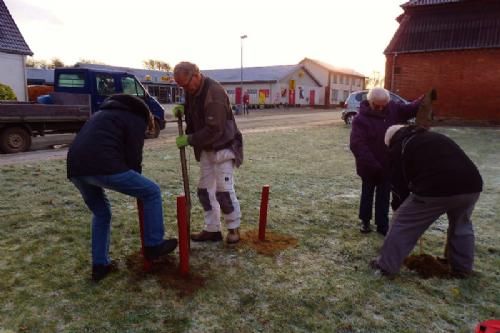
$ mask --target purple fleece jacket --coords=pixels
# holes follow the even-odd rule
[[[384,138],[387,128],[396,124],[403,124],[408,120],[416,116],[417,111],[422,100],[422,97],[409,104],[397,103],[393,101],[389,102],[383,111],[376,111],[371,109],[367,100],[361,103],[359,112],[353,120],[350,138],[350,148],[354,155],[356,163],[356,169],[357,173],[362,179],[376,183],[389,176],[390,172],[388,147],[384,144]]]

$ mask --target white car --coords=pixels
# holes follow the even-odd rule
[[[351,125],[353,119],[355,115],[359,112],[359,108],[362,101],[367,99],[367,95],[369,90],[362,90],[353,92],[348,96],[346,100],[342,106],[344,109],[342,113],[341,117],[347,125]],[[389,91],[390,95],[390,99],[395,102],[400,103],[408,104],[409,102],[403,98]]]

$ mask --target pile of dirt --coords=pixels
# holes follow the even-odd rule
[[[253,248],[257,253],[269,256],[273,256],[286,249],[291,247],[295,247],[298,243],[297,239],[289,236],[277,234],[272,232],[267,231],[265,235],[265,241],[260,241],[258,237],[258,230],[250,230],[242,233],[241,235],[240,244],[246,246]]]
[[[432,256],[427,254],[422,254],[418,255],[412,255],[407,257],[404,261],[404,265],[410,270],[414,271],[421,277],[425,279],[434,277],[448,279],[453,277],[450,268],[446,259]]]
[[[198,274],[191,272],[186,276],[181,275],[179,271],[179,266],[175,257],[171,256],[167,256],[153,263],[151,270],[144,272],[143,257],[140,251],[129,255],[126,260],[127,267],[131,273],[131,283],[137,292],[141,292],[140,287],[138,282],[152,276],[156,279],[159,285],[166,289],[173,289],[178,291],[177,294],[179,297],[190,296],[205,286],[205,278]]]

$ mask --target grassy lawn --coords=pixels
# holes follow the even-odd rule
[[[357,210],[360,182],[354,171],[354,160],[348,148],[349,128],[339,126],[245,134],[245,162],[236,174],[237,191],[243,212],[242,229],[246,231],[257,229],[261,187],[268,183],[271,187],[268,227],[270,232],[297,238],[298,244],[272,256],[258,254],[253,248],[242,245],[230,248],[220,244],[192,244],[191,263],[192,279],[176,282],[177,253],[166,263],[163,271],[145,275],[133,269],[140,245],[135,200],[115,193],[110,194],[113,210],[111,254],[121,269],[96,285],[90,282],[90,216],[77,191],[67,180],[64,160],[0,167],[0,332],[386,332],[471,332],[479,321],[500,318],[500,247],[499,243],[500,161],[500,130],[484,128],[448,128],[439,130],[455,139],[478,165],[485,181],[485,189],[473,215],[476,233],[476,275],[468,280],[422,279],[405,268],[393,282],[376,275],[368,267],[369,260],[376,256],[383,240],[377,233],[363,235],[358,232]],[[178,151],[172,143],[145,150],[144,173],[159,183],[164,196],[167,236],[176,236],[175,196],[183,190]],[[446,229],[446,220],[439,220],[424,236],[424,249],[427,254],[442,255]],[[202,209],[195,196],[198,168],[192,151],[189,155],[193,204],[192,231],[202,228]]]

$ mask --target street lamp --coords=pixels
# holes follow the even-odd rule
[[[240,77],[240,83],[241,95],[241,99],[240,110],[244,111],[243,110],[243,39],[247,39],[247,35],[241,35],[240,38],[240,42],[241,54],[240,52],[241,58]]]

